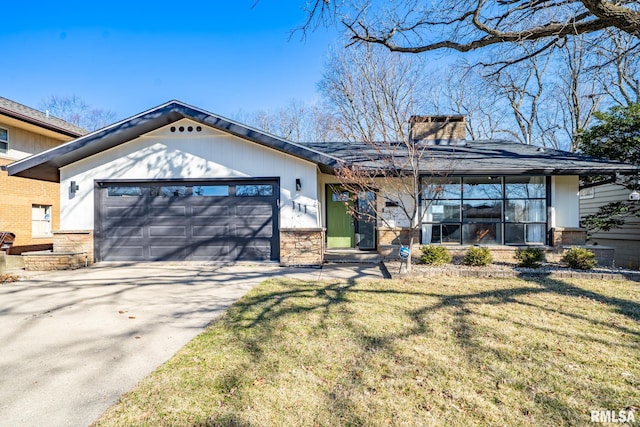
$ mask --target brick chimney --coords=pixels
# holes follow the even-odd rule
[[[466,118],[462,115],[435,115],[431,116],[411,116],[409,121],[410,129],[409,137],[413,140],[418,141],[453,140],[462,140],[466,139]]]

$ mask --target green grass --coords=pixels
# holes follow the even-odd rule
[[[430,425],[464,426],[477,425],[590,425],[590,410],[602,409],[616,410],[640,406],[640,286],[636,282],[565,279],[446,279],[400,280],[348,283],[312,283],[273,280],[265,282],[241,299],[222,317],[107,411],[95,425],[104,426],[142,425],[155,426],[253,426]]]

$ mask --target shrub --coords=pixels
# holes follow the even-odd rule
[[[570,268],[575,269],[588,270],[594,268],[597,264],[594,253],[586,248],[573,247],[567,250],[561,259],[561,261],[567,264]]]
[[[430,265],[438,265],[447,264],[452,261],[452,257],[446,247],[442,246],[427,245],[422,247],[422,254],[420,258],[420,263]]]
[[[486,266],[492,264],[493,260],[490,250],[486,247],[470,247],[465,254],[463,260],[463,264],[471,266]]]
[[[525,249],[520,248],[515,251],[515,257],[518,262],[518,267],[536,268],[540,267],[545,260],[544,251],[540,248],[529,247]]]

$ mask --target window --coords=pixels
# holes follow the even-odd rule
[[[8,151],[8,130],[3,128],[0,128],[0,153],[7,153]]]
[[[216,196],[221,197],[229,196],[229,185],[201,185],[193,187],[192,192],[193,196],[215,197]]]
[[[236,196],[246,196],[250,197],[267,196],[273,196],[273,186],[266,184],[251,184],[249,185],[236,185]]]
[[[51,230],[51,206],[47,205],[32,205],[32,237],[47,237],[52,235]]]
[[[142,188],[138,186],[123,186],[119,187],[108,187],[107,194],[108,197],[138,197],[142,196]]]
[[[151,197],[185,197],[187,193],[187,187],[178,185],[176,186],[171,186],[151,187],[150,191]]]
[[[453,177],[447,178],[435,177],[423,178],[422,204],[425,211],[422,228],[422,243],[497,244],[544,244],[546,240],[546,197],[547,191],[545,177],[520,176],[516,177]]]

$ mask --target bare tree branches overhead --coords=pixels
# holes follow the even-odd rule
[[[42,101],[40,106],[41,110],[47,111],[52,115],[75,125],[91,131],[104,127],[114,122],[116,118],[116,113],[110,110],[94,108],[90,106],[83,100],[79,97],[75,95],[67,96],[60,96],[52,95]]]
[[[375,0],[363,0],[358,2],[341,0],[315,0],[307,3],[308,17],[302,28],[306,29],[332,21],[339,21],[348,29],[352,43],[364,42],[382,45],[395,52],[416,53],[441,50],[451,50],[466,52],[507,43],[522,43],[544,41],[547,49],[566,38],[578,35],[601,32],[606,29],[614,29],[636,37],[640,37],[640,6],[636,0],[446,0],[441,1],[401,0],[390,2]]]

